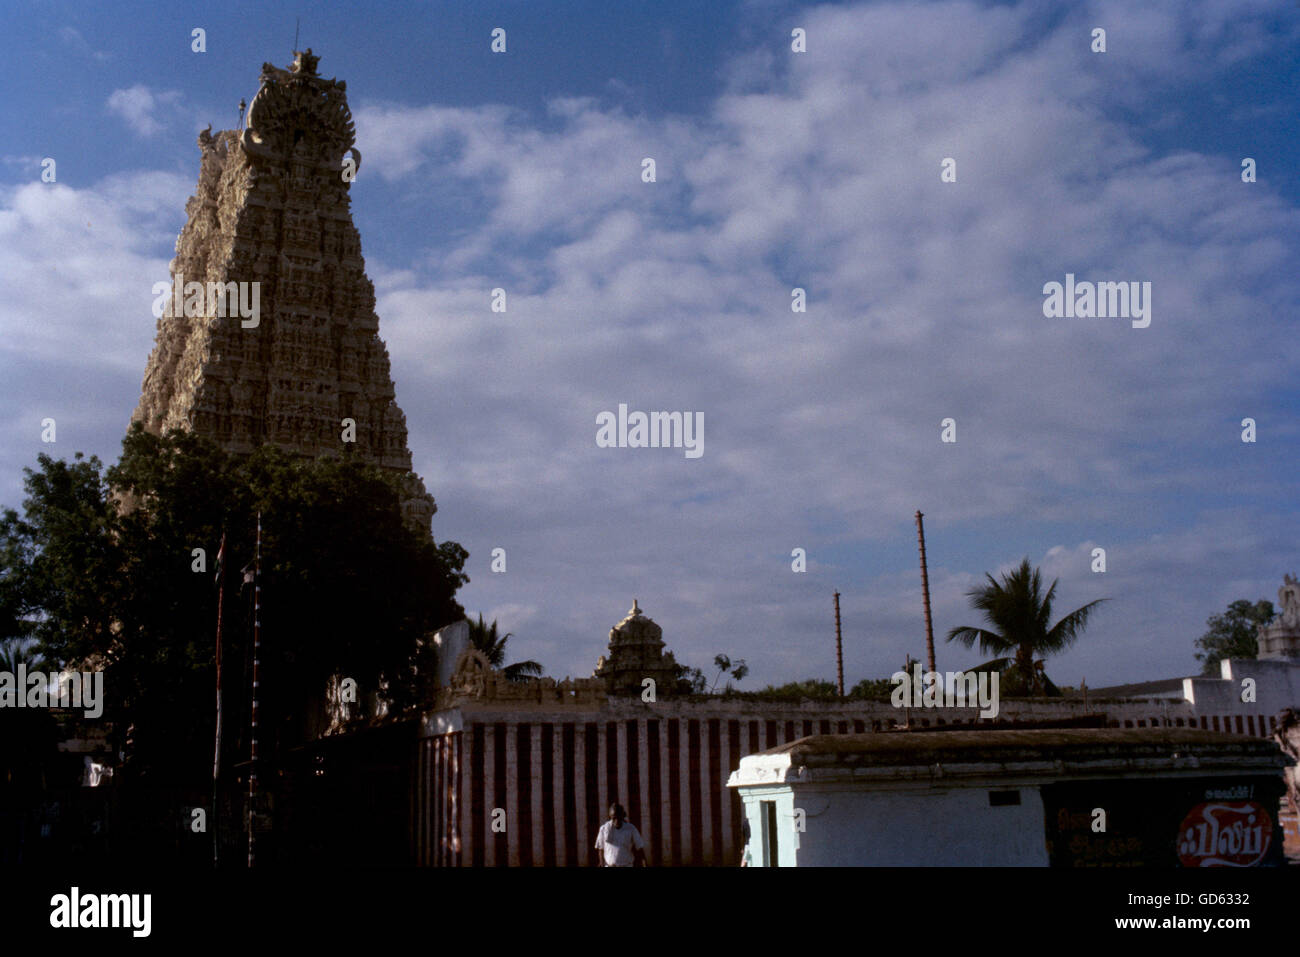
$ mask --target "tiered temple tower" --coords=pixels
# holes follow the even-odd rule
[[[287,71],[265,63],[242,131],[200,132],[201,170],[171,266],[173,292],[162,315],[134,418],[155,434],[174,428],[190,429],[238,455],[267,442],[308,457],[340,455],[345,447],[345,418],[354,422],[353,454],[365,462],[406,475],[403,509],[407,521],[428,531],[435,504],[411,466],[405,417],[397,405],[387,349],[379,337],[373,285],[365,274],[359,235],[351,219],[349,188],[361,160],[343,81],[320,77],[311,49],[298,53]],[[256,316],[241,315],[239,305],[257,304]]]
[[[624,619],[611,629],[609,636],[608,655],[599,658],[593,677],[604,679],[609,693],[619,695],[638,694],[642,692],[644,678],[654,679],[657,695],[673,694],[677,677],[677,664],[671,652],[665,652],[661,627],[643,613],[635,599],[633,605]]]

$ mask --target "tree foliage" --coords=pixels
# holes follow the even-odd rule
[[[709,680],[706,674],[699,668],[679,664],[677,668],[678,674],[676,691],[680,694],[707,694],[709,686]]]
[[[851,699],[860,700],[889,701],[895,685],[890,679],[869,679],[863,678],[849,690],[847,697]]]
[[[744,659],[731,659],[728,655],[719,654],[714,657],[713,666],[717,669],[717,673],[711,682],[704,670],[695,667],[678,664],[677,669],[677,678],[676,693],[691,695],[713,694],[718,682],[725,674],[737,682],[744,679],[749,673],[749,667]],[[726,682],[722,693],[729,695],[735,692],[731,682]]]
[[[756,693],[767,700],[797,701],[806,699],[827,701],[838,699],[838,688],[834,682],[810,678],[802,681],[790,682],[780,686],[768,685]]]
[[[727,655],[717,654],[714,660],[714,666],[719,670],[710,688],[710,694],[716,688],[718,680],[725,674],[737,681],[743,680],[750,670],[744,659],[737,659],[734,663]],[[729,681],[726,686],[728,690],[732,687]]]
[[[1257,633],[1259,626],[1271,623],[1276,613],[1271,601],[1263,600],[1252,603],[1244,599],[1231,602],[1225,612],[1207,618],[1207,631],[1194,643],[1200,650],[1194,656],[1201,662],[1203,675],[1214,676],[1219,673],[1221,661],[1229,658],[1254,659],[1258,654]]]
[[[0,622],[9,637],[30,635],[38,641],[40,653],[58,666],[105,669],[105,714],[119,738],[130,725],[137,766],[183,775],[212,765],[217,552],[226,532],[223,670],[228,721],[246,716],[252,587],[241,587],[240,569],[252,566],[258,517],[261,513],[261,701],[263,750],[295,743],[330,674],[353,677],[364,692],[382,687],[399,708],[417,703],[423,635],[464,615],[455,598],[467,554],[456,542],[439,543],[404,526],[394,479],[353,459],[306,461],[267,445],[238,461],[190,432],[151,436],[136,424],[124,441],[121,459],[106,471],[96,457],[61,461],[42,454],[26,474],[23,513],[7,509],[0,520]]]

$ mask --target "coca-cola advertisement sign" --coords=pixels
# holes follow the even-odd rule
[[[1273,828],[1271,817],[1263,805],[1253,801],[1219,801],[1198,804],[1185,816],[1179,831],[1178,854],[1184,867],[1250,867],[1263,860],[1272,842]]]

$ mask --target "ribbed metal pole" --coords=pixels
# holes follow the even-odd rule
[[[839,697],[843,698],[845,694],[843,667],[840,602],[840,592],[834,591],[834,598],[836,635],[837,667],[837,684]]]
[[[934,642],[933,635],[927,565],[923,524],[923,513],[918,509],[915,515],[918,533],[925,624],[926,628],[926,641],[928,670],[932,673],[936,671]]]
[[[222,655],[225,570],[226,558],[225,554],[226,536],[223,530],[218,556],[218,602],[215,651],[216,718],[214,749],[212,826],[213,834],[213,863],[215,868],[219,862],[219,784],[222,742]]]
[[[260,550],[261,524],[259,511],[257,519],[257,529],[254,568],[254,610],[251,737],[249,789],[249,822],[248,865],[251,869],[255,863],[255,805],[258,789],[258,724],[260,629]]]

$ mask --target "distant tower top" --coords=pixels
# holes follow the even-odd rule
[[[609,632],[608,655],[601,658],[592,676],[605,679],[607,692],[613,694],[639,694],[644,690],[643,683],[646,678],[652,678],[658,686],[658,695],[668,695],[674,692],[679,670],[672,653],[665,651],[661,627],[644,614],[635,598],[633,604],[624,619]]]

